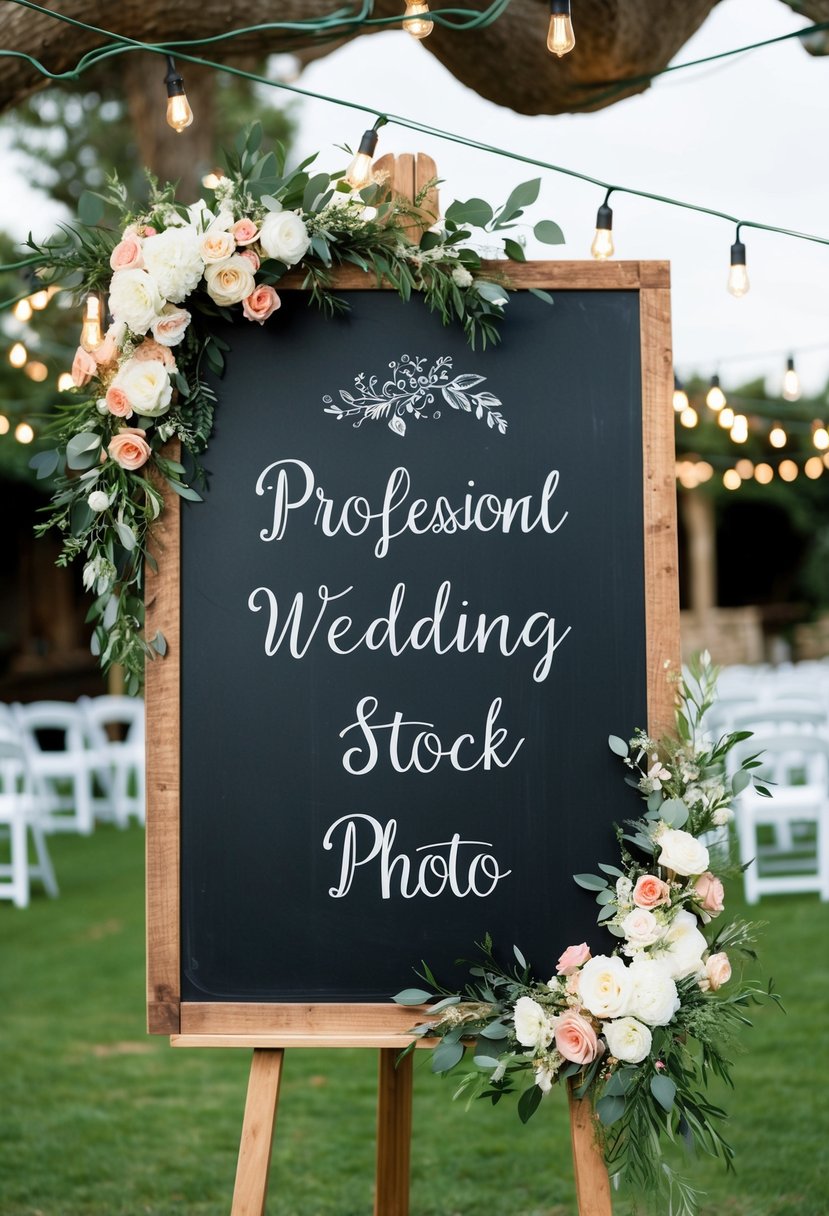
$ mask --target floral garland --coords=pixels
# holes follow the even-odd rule
[[[639,729],[629,743],[613,735],[608,742],[628,770],[626,780],[647,802],[645,814],[617,829],[621,865],[599,864],[600,875],[576,874],[575,883],[594,893],[600,908],[598,922],[620,942],[610,953],[593,954],[586,942],[566,947],[549,982],[535,980],[518,948],[513,947],[517,964],[509,971],[496,961],[488,934],[480,946],[481,959],[471,967],[472,980],[462,995],[440,986],[427,966],[420,975],[433,990],[407,989],[393,998],[402,1006],[432,1002],[428,1020],[412,1028],[414,1036],[436,1038],[431,1069],[443,1075],[460,1064],[472,1040],[476,1049],[455,1093],[497,1101],[519,1088],[518,1115],[526,1123],[555,1083],[569,1078],[578,1098],[588,1097],[595,1105],[598,1131],[610,1173],[645,1191],[668,1190],[673,1215],[694,1213],[697,1192],[662,1159],[663,1140],[680,1141],[732,1164],[733,1151],[720,1130],[727,1115],[707,1098],[704,1088],[711,1075],[731,1083],[727,1047],[736,1028],[750,1023],[744,1010],[764,999],[780,1000],[771,990],[733,978],[732,957],[753,958],[754,926],[740,921],[709,930],[724,909],[724,883],[710,869],[711,855],[704,839],[728,832],[733,800],[752,780],[761,795],[770,793],[757,779],[758,756],[746,757],[731,777],[726,775],[725,758],[750,732],[733,732],[714,741],[702,732],[703,720],[714,699],[718,671],[706,653],[692,661],[680,687],[676,712],[677,735],[656,743]]]
[[[345,171],[310,173],[313,157],[286,172],[284,148],[260,155],[261,129],[257,124],[240,136],[210,199],[186,207],[176,202],[174,188],[153,182],[148,209],[135,214],[124,188],[114,179],[103,194],[86,193],[79,202],[79,222],[42,246],[28,241],[40,279],[91,296],[93,326],[78,350],[71,370],[75,388],[59,412],[55,449],[40,451],[30,462],[40,478],[56,477],[52,506],[38,533],[55,526],[64,536],[59,565],[83,556],[83,584],[95,596],[88,618],[95,623],[92,646],[105,670],[115,662],[124,666],[128,693],[140,691],[145,659],[167,651],[163,634],[144,638],[143,579],[151,527],[163,511],[163,482],[183,498],[198,501],[201,472],[197,458],[207,447],[217,398],[206,374],[221,375],[227,345],[214,333],[216,317],[266,324],[281,306],[276,287],[290,268],[301,271],[310,302],[332,315],[348,308],[331,290],[334,268],[348,264],[389,283],[405,301],[417,292],[445,324],[460,323],[471,345],[493,343],[510,294],[504,275],[483,267],[479,253],[467,244],[475,227],[492,239],[513,228],[539,194],[539,179],[519,185],[497,211],[480,198],[451,204],[443,221],[411,240],[412,222],[422,224],[425,192],[411,203],[392,195],[380,176],[360,189],[349,184]],[[552,245],[564,241],[559,228],[548,219],[534,225],[535,237]],[[192,472],[163,452],[170,439],[180,440]],[[505,236],[504,252],[516,261],[525,260],[521,244]],[[108,293],[109,327],[95,329]],[[474,408],[490,409],[489,396],[479,393]],[[116,224],[103,223],[107,208],[116,212]]]

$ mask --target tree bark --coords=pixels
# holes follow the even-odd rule
[[[648,87],[648,81],[627,85],[618,83],[663,69],[709,14],[717,0],[579,0],[574,9],[576,49],[559,62],[548,53],[545,42],[549,11],[546,0],[514,0],[501,18],[489,28],[468,34],[436,27],[422,45],[442,62],[454,76],[487,99],[525,114],[549,114],[598,109]],[[119,0],[118,5],[102,5],[91,0],[44,0],[51,8],[88,23],[109,28],[123,36],[155,44],[225,34],[230,26],[239,28],[271,21],[293,21],[326,16],[333,10],[331,0],[213,0],[182,0],[176,5],[161,4],[159,0]],[[72,71],[82,54],[107,42],[103,37],[7,2],[0,14],[0,46],[33,55],[54,73]],[[238,57],[290,50],[305,61],[323,56],[357,34],[344,27],[340,38],[314,45],[317,36],[276,31],[250,34],[189,49],[213,61],[233,63]],[[12,106],[48,83],[26,60],[6,58],[0,76],[0,110]],[[807,20],[829,20],[829,0],[783,0]],[[375,0],[374,16],[402,16],[403,0]],[[825,35],[816,35],[805,45],[813,53],[826,53],[829,43]],[[130,53],[121,57],[126,75],[134,79],[138,69],[129,63],[138,57]],[[179,60],[188,88],[196,86],[196,71]],[[466,0],[469,6],[484,9],[487,0]],[[163,109],[164,90],[159,78],[158,98]],[[159,58],[159,77],[164,77],[163,59]]]

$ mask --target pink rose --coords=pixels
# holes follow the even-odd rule
[[[667,883],[653,875],[642,875],[636,882],[632,895],[634,904],[641,908],[650,909],[670,902],[670,889]]]
[[[258,271],[261,264],[260,259],[257,253],[251,249],[240,249],[238,256],[242,257],[249,261],[254,272]]]
[[[102,342],[92,353],[96,364],[100,366],[105,366],[115,361],[118,353],[118,347],[113,336],[109,334],[104,337]]]
[[[145,464],[151,453],[151,449],[145,438],[146,433],[143,429],[135,428],[124,428],[115,435],[110,442],[107,450],[110,457],[124,469],[133,470],[140,468]]]
[[[79,388],[85,386],[97,372],[97,362],[92,354],[79,346],[76,351],[71,370],[71,374],[74,385]]]
[[[732,971],[731,965],[726,953],[721,952],[710,956],[705,964],[705,971],[699,982],[700,988],[704,991],[716,991],[731,979]]]
[[[280,298],[273,287],[268,285],[259,285],[252,293],[243,300],[243,312],[246,318],[252,321],[256,321],[262,324],[281,304]]]
[[[141,242],[136,235],[125,235],[115,247],[110,255],[110,265],[113,271],[129,269],[141,269],[144,265]]]
[[[105,402],[108,410],[113,416],[127,418],[131,416],[133,412],[132,407],[126,394],[123,389],[112,384],[107,390],[105,398]]]
[[[713,875],[710,871],[706,871],[697,878],[695,885],[695,889],[701,908],[712,916],[720,915],[724,908],[724,892],[723,885],[720,879]]]
[[[166,368],[176,368],[175,359],[170,349],[151,338],[146,338],[135,350],[132,356],[133,360],[142,361],[149,360],[162,362]]]
[[[183,339],[191,318],[190,313],[184,309],[168,306],[164,313],[154,321],[151,327],[153,336],[158,344],[168,347],[178,345]]]
[[[237,245],[248,245],[257,239],[259,234],[258,226],[251,219],[243,218],[238,221],[232,226],[231,231],[235,239]]]
[[[573,1011],[569,1011],[556,1020],[554,1034],[556,1048],[565,1059],[580,1065],[586,1064],[595,1059],[598,1049],[598,1040],[592,1025],[581,1015]]]
[[[579,945],[572,945],[567,948],[560,957],[556,969],[558,975],[570,975],[590,959],[591,954],[586,942]]]

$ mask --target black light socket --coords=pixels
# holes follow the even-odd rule
[[[378,132],[374,129],[370,129],[365,131],[361,139],[358,150],[358,154],[364,154],[373,157],[378,141]]]
[[[613,213],[611,208],[607,203],[603,203],[599,208],[597,213],[596,224],[596,229],[612,231],[613,223]]]
[[[164,80],[166,85],[168,97],[179,96],[184,95],[185,91],[184,86],[183,79],[177,70],[174,60],[172,56],[167,56],[168,70]]]
[[[730,263],[732,266],[739,265],[746,265],[746,250],[743,242],[737,240],[732,244],[730,252]]]
[[[570,0],[550,0],[550,15],[570,15],[571,11],[571,5]]]

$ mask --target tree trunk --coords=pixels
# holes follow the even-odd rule
[[[166,90],[163,80],[167,70],[163,60],[155,55],[134,54],[123,58],[123,84],[133,128],[137,139],[142,163],[163,182],[179,182],[177,197],[186,202],[194,200],[203,194],[201,178],[216,167],[211,163],[214,131],[214,74],[211,69],[182,65],[181,71],[187,96],[195,116],[193,124],[179,134],[166,123]]]

